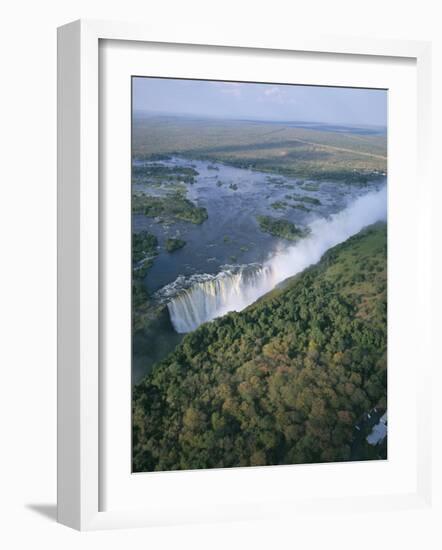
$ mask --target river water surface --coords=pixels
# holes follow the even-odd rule
[[[304,180],[235,167],[220,163],[192,160],[174,156],[160,165],[193,167],[198,173],[193,185],[187,183],[187,198],[208,210],[208,218],[201,226],[179,221],[169,225],[140,214],[133,215],[133,232],[148,230],[159,238],[160,252],[148,274],[147,283],[150,291],[155,292],[172,283],[178,288],[179,282],[195,274],[217,274],[227,266],[240,266],[264,262],[271,256],[279,253],[289,246],[290,242],[265,233],[259,227],[255,216],[266,215],[289,220],[300,226],[306,226],[318,219],[325,219],[343,210],[356,198],[385,185],[385,178],[374,181],[363,187],[333,182],[314,183]],[[169,237],[178,237],[186,240],[186,246],[172,254],[161,251],[164,240]],[[152,186],[148,183],[133,185],[133,192],[143,192],[153,195],[161,195],[168,192],[167,187]],[[297,201],[293,197],[308,197],[319,200],[320,204]],[[289,204],[276,209],[270,205],[282,202]],[[149,162],[138,161],[143,166]]]

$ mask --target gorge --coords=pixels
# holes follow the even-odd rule
[[[163,295],[170,295],[172,288],[172,297],[168,299],[167,305],[173,327],[177,333],[189,333],[205,322],[210,321],[231,311],[241,311],[289,277],[296,275],[312,264],[317,263],[328,249],[343,242],[366,226],[387,219],[387,190],[385,185],[379,190],[368,193],[353,200],[345,209],[326,218],[318,218],[310,224],[311,233],[297,243],[275,253],[262,264],[253,264],[238,266],[227,266],[216,275],[206,274],[175,282],[163,291]]]

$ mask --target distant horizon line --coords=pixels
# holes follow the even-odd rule
[[[192,118],[213,120],[224,120],[246,122],[280,123],[301,124],[310,124],[334,126],[343,126],[365,128],[380,128],[387,130],[387,125],[350,122],[336,122],[320,120],[298,120],[258,118],[259,117],[246,116],[239,118],[212,115],[206,114],[169,112],[165,111],[151,111],[143,109],[133,109],[133,114],[144,114],[152,116],[166,116],[180,118]]]

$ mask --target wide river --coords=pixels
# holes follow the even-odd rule
[[[133,215],[133,232],[147,230],[157,236],[160,244],[160,252],[148,274],[147,283],[150,291],[155,292],[172,283],[178,292],[181,282],[196,274],[217,274],[227,265],[245,265],[253,263],[262,263],[289,246],[290,242],[265,233],[259,227],[255,216],[266,215],[289,220],[300,226],[309,225],[317,219],[326,218],[343,210],[354,200],[370,191],[379,190],[385,185],[386,178],[380,178],[365,186],[349,185],[344,183],[328,182],[315,183],[304,180],[235,167],[220,163],[192,160],[174,156],[170,160],[154,163],[169,166],[179,166],[192,167],[198,172],[193,185],[187,184],[187,198],[208,210],[208,218],[201,226],[185,222],[178,222],[168,225],[140,214]],[[171,254],[162,250],[162,245],[167,237],[178,237],[187,241],[185,247]],[[133,185],[133,192],[143,192],[153,195],[161,195],[168,192],[167,186],[152,186],[148,183]],[[320,204],[292,200],[294,196],[307,197],[319,200]],[[271,205],[280,201],[292,205],[297,204],[299,208],[281,205],[277,210]],[[135,161],[140,165],[149,165],[149,162]]]

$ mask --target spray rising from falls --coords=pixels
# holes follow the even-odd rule
[[[240,311],[274,288],[279,283],[319,261],[322,255],[330,248],[346,240],[366,226],[387,218],[387,199],[386,186],[379,191],[367,194],[355,200],[345,209],[327,219],[318,219],[310,225],[311,233],[307,237],[274,256],[261,266],[256,264],[229,268],[216,275],[198,275],[193,281],[188,281],[187,288],[182,289],[167,303],[172,323],[177,332],[184,333],[194,330],[201,324],[223,315],[230,311]]]

